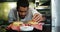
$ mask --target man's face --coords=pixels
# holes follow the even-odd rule
[[[18,9],[18,11],[19,17],[23,19],[24,17],[25,19],[25,15],[26,16],[28,11],[28,7],[21,7],[21,5]]]

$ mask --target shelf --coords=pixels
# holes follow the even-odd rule
[[[50,9],[50,7],[48,6],[39,6],[35,8],[41,10],[46,9]]]

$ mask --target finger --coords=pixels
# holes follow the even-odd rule
[[[10,29],[12,25],[11,23],[9,26],[6,27],[9,29]]]
[[[40,17],[38,17],[37,22],[40,20]]]
[[[38,22],[42,21],[42,15],[37,15],[39,16],[37,20]]]
[[[41,18],[37,21],[40,22],[44,19]]]
[[[36,18],[32,20],[37,21],[38,21],[40,17],[40,15],[36,16]]]
[[[35,19],[35,21],[38,21],[40,17],[41,16],[37,16]]]
[[[40,20],[39,18],[38,22],[42,21]]]
[[[38,14],[34,14],[33,17],[33,19],[37,17],[35,16],[38,16]]]
[[[32,20],[35,21],[36,21],[38,17],[37,17]]]

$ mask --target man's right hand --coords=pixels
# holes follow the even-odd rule
[[[12,25],[11,28],[13,30],[20,31],[20,26],[16,26]]]
[[[6,29],[8,30],[12,29],[13,30],[20,31],[20,26],[16,26],[12,24],[9,25],[9,27],[8,25]],[[24,26],[24,24],[21,25]]]
[[[10,30],[12,25],[11,23],[10,25],[5,28],[8,30]]]

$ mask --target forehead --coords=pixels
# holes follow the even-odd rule
[[[27,8],[29,7],[21,6],[18,8]]]
[[[19,10],[20,11],[27,11],[28,9],[28,7],[21,7],[20,5]]]

